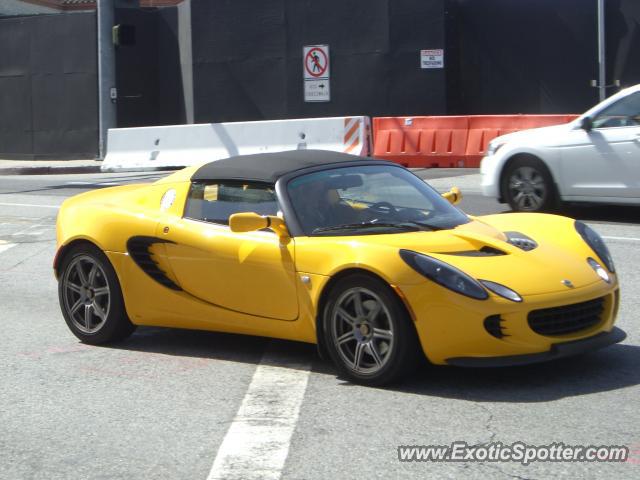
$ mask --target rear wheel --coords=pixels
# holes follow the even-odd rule
[[[83,244],[72,249],[61,261],[58,289],[59,299],[63,315],[69,328],[75,336],[85,343],[99,344],[121,340],[129,336],[135,329],[126,314],[122,294],[116,273],[106,256],[98,248],[88,244]]]
[[[545,164],[535,157],[523,157],[515,160],[508,166],[502,180],[502,188],[505,198],[513,211],[530,212],[550,211],[558,208],[558,195],[551,175]]]
[[[382,385],[398,380],[410,370],[416,359],[418,348],[416,333],[403,305],[391,289],[382,281],[364,274],[355,274],[341,280],[333,287],[323,312],[323,327],[325,344],[332,360],[342,375],[355,382],[370,385]]]

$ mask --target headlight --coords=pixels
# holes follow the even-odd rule
[[[576,230],[587,244],[595,253],[600,259],[611,273],[615,273],[615,270],[613,260],[608,249],[600,235],[590,227],[580,221],[576,221],[575,226]]]
[[[491,141],[487,147],[486,156],[490,156],[495,154],[500,148],[506,144],[506,142],[502,141]]]
[[[463,295],[480,300],[484,300],[488,298],[488,293],[479,282],[463,272],[452,266],[434,258],[413,251],[401,249],[400,254],[401,258],[410,266],[420,274],[446,288]]]

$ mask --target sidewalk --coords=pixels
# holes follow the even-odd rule
[[[30,160],[6,160],[0,159],[0,176],[5,175],[32,175],[65,174],[95,173],[100,172],[101,161],[95,160],[70,160],[52,161]]]

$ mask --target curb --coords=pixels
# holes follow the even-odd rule
[[[101,173],[101,166],[84,166],[66,167],[62,166],[56,167],[48,166],[46,167],[10,167],[4,168],[0,167],[0,175],[41,175],[64,174]]]

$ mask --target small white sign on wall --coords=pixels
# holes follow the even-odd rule
[[[420,51],[420,63],[421,69],[434,69],[444,68],[444,49],[426,49]]]
[[[304,83],[304,96],[305,102],[325,102],[330,101],[330,84],[329,80],[306,80]]]

